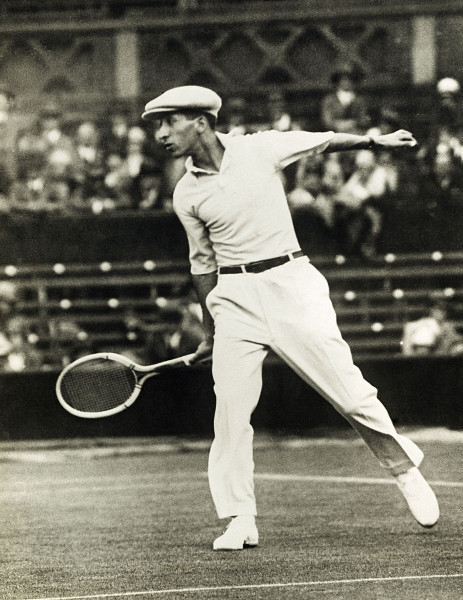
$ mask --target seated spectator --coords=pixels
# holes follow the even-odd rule
[[[428,210],[436,214],[442,213],[443,217],[450,208],[462,209],[463,203],[463,170],[449,150],[445,150],[441,148],[432,159],[429,172],[424,175],[419,182],[419,195],[426,200]]]
[[[415,321],[408,322],[404,326],[402,342],[402,351],[404,355],[408,356],[437,354],[454,356],[463,354],[463,336],[458,331],[455,324],[449,318],[449,314],[448,305],[439,301],[432,304],[427,315]]]
[[[239,95],[235,97],[232,97],[227,100],[224,107],[225,122],[223,126],[219,128],[223,133],[227,133],[231,135],[243,135],[249,132],[249,127],[247,123],[247,104],[245,99]]]
[[[288,106],[287,100],[282,92],[278,90],[274,90],[269,96],[267,101],[268,121],[268,128],[279,131],[293,131],[301,129],[300,124],[294,119]]]
[[[337,195],[344,182],[343,172],[336,155],[330,155],[326,160],[319,155],[301,160],[298,168],[297,185],[288,195],[288,203],[296,219],[300,211],[311,212],[316,219],[320,221],[327,230],[334,234],[334,224],[335,204]]]
[[[425,164],[430,165],[435,154],[451,153],[459,164],[463,164],[463,127],[461,95],[460,83],[452,77],[445,77],[437,82],[435,98],[430,116],[430,129],[428,139],[418,150],[418,157]]]
[[[73,208],[88,209],[93,207],[93,202],[105,196],[104,191],[104,177],[105,171],[104,156],[100,141],[100,132],[95,122],[90,120],[81,122],[78,127],[74,139],[75,156],[73,165],[74,179],[75,183],[71,201]]]
[[[88,334],[77,322],[67,317],[59,318],[50,319],[48,326],[48,330],[50,350],[48,363],[48,367],[55,367],[62,368],[78,358],[91,352],[91,347]]]
[[[17,178],[11,188],[9,200],[10,209],[15,212],[42,213],[66,211],[70,198],[71,165],[68,161],[68,154],[59,150],[54,150],[48,157],[48,161],[43,155],[31,156],[27,165],[22,165]]]
[[[0,85],[0,210],[3,211],[7,210],[8,206],[7,200],[11,185],[17,175],[16,152],[16,143],[18,134],[19,124],[18,118],[14,111],[15,101],[15,96],[7,87]]]
[[[128,136],[127,155],[125,161],[128,173],[132,183],[131,187],[132,207],[137,209],[139,208],[145,210],[155,208],[160,206],[160,193],[163,180],[163,176],[162,165],[150,151],[145,130],[137,126],[129,128]],[[148,184],[150,188],[148,193]]]
[[[336,199],[336,228],[343,247],[343,253],[352,256],[372,257],[377,253],[379,240],[382,230],[384,205],[389,193],[387,171],[377,164],[375,154],[369,150],[363,150],[356,153],[355,164],[355,170],[340,190]]]
[[[347,64],[343,64],[332,73],[331,79],[334,89],[322,99],[321,108],[321,118],[323,127],[327,130],[338,132],[357,134],[364,134],[368,127],[370,122],[367,105],[365,100],[362,95],[358,92],[357,87],[362,78],[361,73],[354,65]]]
[[[203,337],[202,315],[199,303],[186,298],[184,303],[181,307],[181,319],[176,329],[169,338],[168,343],[170,357],[174,357],[195,352]]]
[[[344,183],[344,174],[336,155],[332,154],[325,160],[320,160],[318,155],[308,160],[301,161],[305,170],[299,169],[298,186],[288,194],[288,202],[295,221],[297,231],[302,227],[310,227],[312,239],[319,238],[322,245],[334,252],[338,252],[338,245],[336,227],[336,216],[337,196]]]
[[[375,150],[377,164],[381,166],[386,170],[388,181],[388,186],[391,192],[397,192],[405,175],[404,170],[406,167],[404,159],[398,159],[396,154],[388,149],[380,148]],[[372,136],[386,135],[392,133],[400,128],[401,119],[398,111],[388,106],[384,106],[379,109],[378,119],[375,125],[369,128],[365,134]]]
[[[163,173],[155,167],[150,167],[146,166],[141,169],[137,182],[136,198],[138,202],[138,209],[143,210],[158,209],[171,210],[170,199],[167,201],[161,197],[161,194],[163,182]]]
[[[29,327],[24,319],[18,316],[10,319],[8,323],[7,331],[11,346],[8,356],[8,360],[5,369],[6,371],[17,372],[41,369],[44,365],[44,358],[42,352],[36,347],[37,337],[29,331]]]
[[[436,88],[437,95],[436,108],[433,117],[433,126],[438,129],[447,131],[450,135],[455,136],[459,130],[462,124],[461,112],[462,108],[460,94],[461,88],[457,79],[450,77],[444,77],[438,81]]]
[[[128,134],[131,123],[130,115],[128,110],[122,107],[116,107],[107,113],[102,128],[102,145],[106,155],[115,154],[125,157],[127,150]]]
[[[339,133],[365,134],[370,124],[367,102],[363,96],[357,89],[362,79],[362,73],[355,65],[348,63],[343,63],[333,71],[331,76],[332,90],[323,97],[321,103],[321,120],[323,128]],[[351,175],[355,167],[355,152],[343,152],[338,155],[344,173],[347,178]]]
[[[301,129],[300,125],[294,118],[290,110],[286,99],[283,93],[279,90],[275,90],[268,96],[267,103],[267,112],[268,116],[265,128],[284,132],[289,131],[297,131]],[[292,163],[280,172],[282,181],[286,191],[294,189],[296,182],[298,163],[297,161]]]
[[[126,162],[122,156],[116,153],[108,155],[106,162],[106,171],[104,179],[104,198],[101,199],[102,205],[102,209],[111,210],[123,208],[131,208],[133,202],[131,194],[132,192],[132,180]]]
[[[16,308],[19,297],[18,287],[13,283],[8,281],[0,281],[0,370],[7,371],[22,371],[28,369],[38,368],[42,365],[41,355],[30,341],[28,326],[24,319],[17,315]]]

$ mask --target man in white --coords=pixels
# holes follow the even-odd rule
[[[360,434],[384,467],[396,480],[416,520],[424,527],[432,527],[439,518],[439,507],[433,492],[417,468],[423,459],[422,451],[411,441],[397,433],[386,410],[377,397],[376,389],[363,379],[337,326],[326,280],[301,252],[278,171],[307,153],[360,149],[373,147],[404,148],[416,145],[413,135],[403,130],[374,138],[348,134],[271,131],[242,136],[227,136],[215,132],[215,123],[221,104],[221,98],[213,91],[199,86],[181,86],[167,91],[147,104],[142,118],[156,121],[156,138],[173,157],[186,157],[186,173],[177,185],[174,194],[174,208],[184,226],[189,240],[191,272],[203,311],[205,338],[196,352],[197,360],[212,354],[216,400],[215,435],[209,457],[209,484],[219,518],[231,520],[225,532],[214,541],[214,550],[238,550],[258,544],[253,476],[253,431],[250,420],[259,398],[262,384],[262,363],[270,348],[340,412]]]

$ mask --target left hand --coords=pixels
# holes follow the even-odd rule
[[[404,129],[400,129],[392,133],[378,136],[374,137],[375,144],[377,147],[390,148],[406,148],[404,147],[412,148],[417,146],[418,144],[416,140],[410,132]]]

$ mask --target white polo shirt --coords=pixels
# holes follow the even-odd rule
[[[217,135],[225,150],[219,173],[196,168],[190,156],[185,163],[187,171],[177,185],[173,197],[173,206],[187,233],[190,251],[191,273],[196,274],[206,274],[216,270],[217,266],[238,265],[275,257],[298,250],[299,246],[279,171],[306,154],[324,151],[334,133],[330,132],[323,133],[266,131],[242,136]]]

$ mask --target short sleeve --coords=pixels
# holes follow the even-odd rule
[[[322,153],[327,147],[329,142],[334,135],[333,131],[316,133],[303,131],[280,132],[278,131],[267,131],[256,135],[256,139],[257,143],[262,144],[263,151],[270,153],[271,159],[279,168],[283,168],[305,156],[311,154]]]
[[[187,236],[189,247],[189,257],[191,268],[191,274],[196,275],[211,273],[217,270],[217,265],[214,252],[209,237],[207,229],[202,221],[192,213],[179,206],[174,200],[174,209],[185,230]]]

